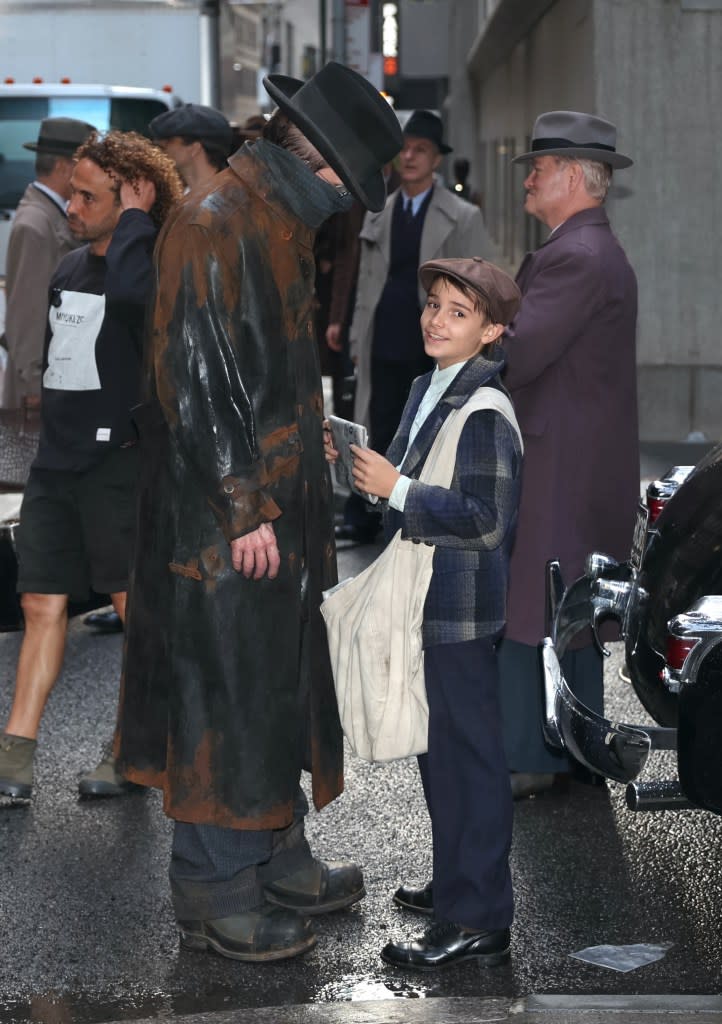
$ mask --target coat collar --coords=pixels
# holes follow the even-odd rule
[[[535,253],[551,245],[568,234],[585,226],[593,225],[609,227],[609,221],[604,206],[597,206],[581,211],[564,221],[542,244],[536,251],[526,253],[520,265],[515,278],[517,283],[523,291],[527,272]]]
[[[368,213],[365,218],[360,237],[383,248],[387,245],[390,239],[391,224],[393,207],[400,192],[400,187],[388,195],[384,209],[376,213]],[[459,206],[456,198],[451,192],[434,183],[424,228],[425,231],[429,216],[437,217],[446,224],[446,233],[450,232],[457,223],[459,216]]]
[[[566,220],[547,238],[542,247],[553,243],[559,238],[575,230],[588,225],[599,225],[608,226],[609,223],[606,211],[603,206],[596,206],[581,211],[573,215]]]
[[[241,180],[245,187],[273,209],[274,213],[281,219],[289,232],[294,235],[298,242],[308,247],[312,247],[316,231],[305,225],[290,208],[283,192],[283,182],[279,182],[264,163],[254,154],[252,143],[246,143],[228,159],[229,169],[227,173],[231,173]]]
[[[403,456],[402,472],[406,475],[411,475],[428,453],[439,430],[452,409],[461,408],[478,388],[498,379],[507,359],[500,345],[495,345],[487,355],[480,354],[468,361],[452,382],[420,428],[407,452],[409,433],[422,399],[430,384],[432,373],[427,373],[414,381],[399,429],[387,452],[387,457],[396,467]]]

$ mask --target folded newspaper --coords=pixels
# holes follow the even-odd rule
[[[368,447],[368,436],[366,428],[361,424],[356,423],[330,415],[328,419],[334,446],[339,455],[334,467],[337,484],[361,496],[372,504],[376,504],[379,500],[378,496],[368,494],[357,487],[353,477],[353,455],[350,449],[351,444],[364,448]]]

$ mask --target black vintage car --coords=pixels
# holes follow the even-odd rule
[[[677,466],[648,487],[645,501],[640,502],[630,558],[621,564],[601,553],[588,555],[585,575],[565,589],[559,564],[551,561],[547,567],[550,632],[541,647],[546,701],[545,733],[550,744],[564,748],[587,769],[627,785],[627,804],[634,810],[698,807],[722,814],[722,774],[719,751],[722,745],[722,445],[713,448],[696,467]],[[590,624],[600,650],[608,653],[600,639],[600,626],[609,618],[617,621],[624,641],[627,670],[638,699],[658,725],[646,726],[610,722],[578,702],[564,680],[559,662],[571,638]],[[652,750],[677,750],[678,777],[662,781],[635,783]]]

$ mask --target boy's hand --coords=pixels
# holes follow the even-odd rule
[[[368,494],[377,495],[381,498],[388,498],[401,474],[396,469],[386,458],[371,449],[349,445],[354,457],[353,478],[358,488]]]

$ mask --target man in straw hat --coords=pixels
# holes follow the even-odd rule
[[[393,111],[373,87],[352,70],[332,61],[306,83],[276,74],[264,81],[278,108],[258,141],[243,146],[207,189],[190,195],[159,240],[156,255],[157,284],[148,358],[147,402],[138,414],[142,453],[138,545],[127,627],[127,649],[117,748],[127,778],[163,789],[165,811],[175,822],[169,879],[183,945],[259,962],[296,956],[316,943],[308,916],[347,907],[364,895],[362,872],[352,863],[327,863],[313,857],[303,832],[307,804],[299,785],[302,768],[310,772],[314,804],[320,809],[343,790],[342,739],[320,606],[322,590],[336,582],[331,482],[323,451],[323,402],[313,321],[313,236],[322,222],[357,198],[372,210],[380,209],[386,199],[382,168],[401,147],[401,132]]]
[[[36,179],[28,186],[18,205],[8,243],[6,273],[6,304],[5,340],[8,354],[2,405],[7,408],[19,407],[25,403],[37,404],[40,397],[42,361],[47,321],[47,299],[50,279],[62,257],[80,244],[70,231],[66,211],[71,192],[70,181],[74,165],[73,154],[94,129],[92,125],[71,118],[59,117],[42,120],[37,141],[25,143],[23,147],[36,153],[35,166]]]
[[[541,115],[535,123],[531,150],[515,159],[529,165],[524,209],[551,229],[551,235],[538,251],[526,257],[516,278],[523,294],[520,311],[507,334],[508,367],[505,381],[511,392],[525,441],[525,460],[517,535],[511,563],[506,637],[500,649],[501,689],[506,748],[514,795],[518,798],[551,788],[557,774],[569,771],[568,759],[545,745],[542,732],[542,691],[537,646],[546,633],[545,568],[548,559],[558,559],[568,582],[583,574],[585,555],[599,549],[623,561],[629,552],[639,491],[635,334],[637,307],[636,277],[611,228],[603,205],[614,169],[628,168],[633,161],[617,152],[615,125],[599,117],[571,111],[555,111]],[[602,660],[587,629],[576,641],[562,663],[566,678],[581,701],[600,713],[603,707]]]

